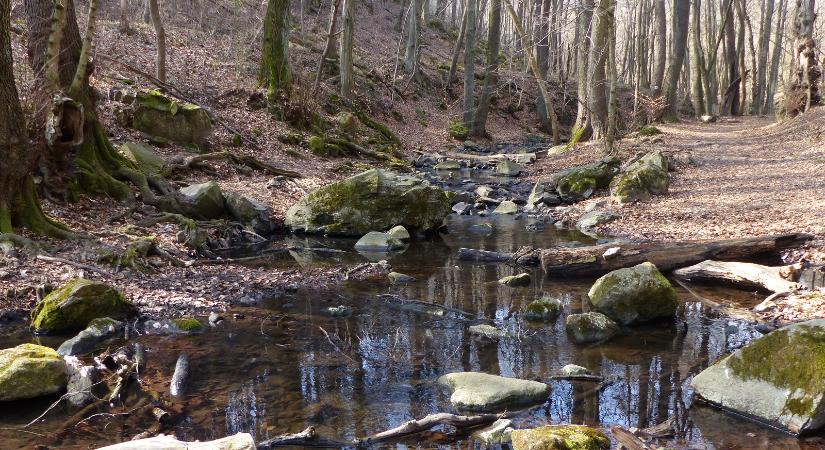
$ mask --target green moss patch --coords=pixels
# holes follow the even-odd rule
[[[105,284],[82,279],[77,279],[67,283],[44,298],[32,311],[32,328],[37,333],[56,333],[84,329],[94,318],[107,317],[119,319],[128,316],[134,311],[133,307],[118,290]]]

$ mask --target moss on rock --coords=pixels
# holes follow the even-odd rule
[[[628,325],[653,321],[659,319],[673,319],[678,303],[678,297],[670,282],[664,277],[652,263],[646,262],[639,265],[610,272],[597,280],[588,293],[591,301],[597,310],[605,314],[622,325]]]
[[[43,346],[27,343],[8,349],[0,350],[0,401],[7,401],[31,398],[58,393],[65,387],[67,380],[65,363],[55,350]]]
[[[597,162],[572,168],[558,173],[552,176],[552,182],[561,198],[567,202],[577,202],[589,198],[596,190],[607,187],[619,170],[620,160],[615,157],[607,157]]]
[[[56,333],[86,328],[93,319],[102,317],[123,318],[129,315],[134,311],[133,307],[118,290],[105,284],[83,279],[76,279],[67,283],[44,298],[32,311],[32,329],[37,333]]]
[[[181,331],[186,332],[195,332],[202,331],[203,327],[202,323],[198,320],[194,318],[189,317],[186,317],[173,320],[174,325]]]
[[[652,196],[665,193],[669,186],[669,177],[668,172],[669,162],[666,156],[660,151],[653,151],[632,164],[622,173],[613,179],[610,185],[611,196],[617,203],[629,203],[649,200]]]
[[[556,319],[560,315],[562,307],[561,303],[558,299],[550,298],[543,298],[532,301],[525,309],[524,314],[525,319],[535,321],[548,321]]]
[[[608,450],[610,446],[610,439],[600,431],[589,427],[577,425],[551,425],[532,429],[514,430],[511,434],[512,445],[514,450]]]
[[[156,90],[148,92],[139,93],[132,106],[132,126],[136,129],[151,135],[185,145],[202,145],[212,135],[212,121],[207,111],[194,104],[177,102]]]

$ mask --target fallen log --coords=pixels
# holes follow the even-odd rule
[[[576,277],[602,275],[613,270],[629,267],[645,262],[652,262],[662,271],[667,272],[707,260],[745,260],[762,254],[771,253],[801,245],[812,239],[811,235],[798,233],[773,236],[709,241],[656,242],[609,244],[588,247],[566,248],[562,247],[547,249],[541,253],[541,263],[546,275],[560,277]]]
[[[773,267],[750,263],[717,261],[708,260],[691,266],[678,269],[673,272],[674,276],[680,279],[690,281],[708,281],[734,285],[738,287],[762,289],[772,293],[791,292],[799,289],[798,283],[783,278],[780,274],[789,272],[790,266]]]
[[[675,281],[683,288],[691,294],[697,301],[710,309],[712,313],[725,317],[746,322],[759,324],[765,322],[762,317],[750,310],[742,308],[729,306],[721,304],[701,296],[686,284],[677,278]]]
[[[125,442],[100,448],[99,450],[157,450],[161,449],[165,450],[170,449],[205,450],[255,450],[256,448],[253,437],[248,433],[237,433],[237,434],[212,441],[202,442],[188,442],[176,440],[173,436],[165,435]]]
[[[435,414],[431,414],[421,419],[411,420],[395,428],[388,430],[363,438],[356,440],[356,446],[369,446],[389,440],[397,439],[401,437],[426,431],[438,425],[448,425],[459,429],[466,428],[472,428],[490,424],[504,417],[497,414],[485,414],[470,416],[465,416],[447,413],[439,413]]]
[[[620,447],[629,450],[652,450],[655,448],[650,446],[632,432],[620,426],[614,426],[610,429],[613,435],[620,445]]]
[[[540,258],[539,251],[528,249],[520,250],[514,253],[490,251],[476,249],[460,248],[458,252],[458,256],[459,260],[464,261],[487,263],[500,263],[513,262],[519,265],[526,266],[536,266],[540,264]]]
[[[287,434],[275,437],[259,443],[256,448],[259,450],[267,450],[278,447],[291,446],[317,448],[339,448],[347,446],[349,443],[334,441],[323,438],[318,435],[313,427],[309,427],[301,432],[292,434]]]

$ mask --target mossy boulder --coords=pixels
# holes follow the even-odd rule
[[[607,157],[599,161],[589,164],[571,168],[555,174],[551,178],[551,182],[554,186],[561,199],[569,203],[577,202],[591,197],[596,190],[608,187],[613,179],[619,171],[621,161],[616,157]]]
[[[572,341],[577,344],[586,344],[606,341],[620,332],[619,327],[615,322],[605,315],[598,312],[588,312],[583,314],[571,314],[566,317],[566,331]]]
[[[184,333],[193,333],[198,332],[203,330],[203,324],[197,319],[190,317],[184,317],[182,318],[174,319],[172,322],[177,329]]]
[[[358,130],[358,120],[356,116],[350,112],[346,111],[338,113],[335,117],[335,122],[337,130],[341,133],[348,135],[354,135]]]
[[[555,319],[560,315],[562,308],[562,304],[560,300],[553,298],[547,297],[535,300],[528,304],[524,311],[524,318],[533,321],[550,321]]]
[[[611,446],[610,439],[599,430],[585,426],[577,425],[551,425],[532,429],[513,430],[511,434],[512,446],[514,450],[608,450]]]
[[[694,378],[691,385],[696,395],[714,405],[741,415],[752,417],[796,434],[817,430],[825,427],[825,319],[817,319],[784,327],[762,337],[724,358],[703,371]]]
[[[385,230],[399,224],[410,230],[424,231],[439,228],[451,210],[450,196],[444,191],[419,178],[380,169],[372,169],[349,178],[329,185],[314,191],[304,197],[287,211],[285,223],[291,230],[317,234],[361,236],[373,230]]]
[[[65,363],[55,350],[42,346],[28,343],[11,348],[0,350],[0,401],[8,401],[32,398],[58,393],[66,386],[67,380]]]
[[[460,410],[485,412],[503,410],[509,406],[530,404],[543,402],[551,390],[547,384],[534,381],[503,377],[489,374],[472,372],[461,372],[444,375],[438,378],[438,383],[449,388],[452,392],[450,400],[454,407]]]
[[[613,271],[599,278],[591,288],[588,294],[592,303],[596,309],[623,325],[630,325],[663,319],[672,321],[678,305],[678,297],[670,282],[664,277],[652,263],[646,262],[636,266]]]
[[[141,172],[152,175],[163,174],[166,164],[165,160],[156,153],[147,145],[135,142],[126,142],[120,146],[118,150],[120,154],[133,163]]]
[[[218,184],[212,180],[204,183],[190,185],[180,189],[180,193],[193,205],[195,214],[204,219],[216,219],[223,216],[226,208],[224,196]]]
[[[93,319],[104,317],[121,319],[133,313],[134,308],[117,289],[105,284],[84,279],[76,279],[67,283],[44,298],[32,311],[32,329],[37,333],[56,333],[83,329],[87,327]]]
[[[155,90],[154,91],[139,93],[133,102],[131,114],[133,128],[153,136],[184,145],[194,145],[199,146],[205,143],[212,134],[212,121],[207,111],[196,105],[189,103],[181,103]]]
[[[123,322],[106,317],[93,319],[86,328],[75,336],[62,343],[56,352],[62,356],[67,356],[83,354],[92,351],[102,342],[118,334],[123,328]]]
[[[625,171],[614,178],[610,184],[610,193],[616,203],[629,203],[648,200],[654,195],[659,195],[665,193],[669,186],[669,177],[668,173],[669,165],[668,159],[662,152],[657,150],[647,154],[627,167]]]
[[[272,212],[268,207],[257,201],[244,196],[235,192],[228,192],[225,196],[226,209],[232,217],[251,229],[256,233],[262,236],[267,237],[271,235],[276,227],[272,217]]]

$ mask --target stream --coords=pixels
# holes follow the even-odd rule
[[[541,220],[524,216],[450,216],[448,234],[412,242],[406,250],[388,255],[360,255],[352,251],[353,240],[287,237],[289,246],[339,248],[346,252],[324,253],[295,252],[272,264],[337,266],[387,258],[393,270],[416,277],[417,282],[397,287],[385,281],[353,281],[326,295],[298,290],[255,306],[222,313],[226,320],[200,334],[171,336],[143,335],[131,338],[146,345],[148,368],[139,376],[145,389],[166,393],[177,356],[184,352],[191,356],[191,375],[185,396],[172,402],[182,418],[173,429],[179,440],[209,440],[240,432],[251,432],[257,441],[314,426],[321,436],[346,440],[378,432],[435,412],[452,412],[448,394],[436,385],[437,376],[456,371],[477,371],[548,382],[553,388],[545,403],[514,417],[517,428],[553,423],[586,424],[607,429],[612,425],[645,428],[674,417],[677,435],[656,442],[662,447],[700,449],[823,449],[822,438],[799,439],[703,406],[692,406],[691,378],[711,362],[760,335],[737,321],[709,316],[687,291],[678,289],[683,303],[673,324],[632,328],[605,344],[576,347],[566,337],[563,317],[549,323],[526,323],[518,313],[529,302],[546,294],[563,300],[565,314],[588,310],[587,291],[594,280],[551,280],[534,270],[530,287],[514,288],[498,285],[495,280],[521,271],[505,264],[480,264],[457,261],[459,247],[513,252],[522,246],[592,245],[596,239],[577,232],[549,226],[526,226]],[[75,411],[61,405],[21,433],[18,429],[42,413],[57,397],[4,404],[0,412],[0,449],[29,448],[60,431],[59,448],[90,448],[121,441],[146,429],[119,415],[101,415],[80,426],[65,423]],[[442,430],[406,438],[397,448],[473,448],[471,437]],[[700,294],[714,300],[752,306],[763,299],[757,294],[722,288],[695,287]],[[560,368],[571,363],[584,366],[606,378],[603,384],[549,380]],[[23,329],[0,337],[2,348],[33,341],[56,347],[66,337],[34,337]],[[513,335],[494,343],[469,336],[467,326],[487,322]],[[340,306],[351,309],[349,316],[333,318],[325,309]],[[442,306],[448,309],[398,301],[405,298]],[[478,223],[491,223],[492,231],[479,229]]]

